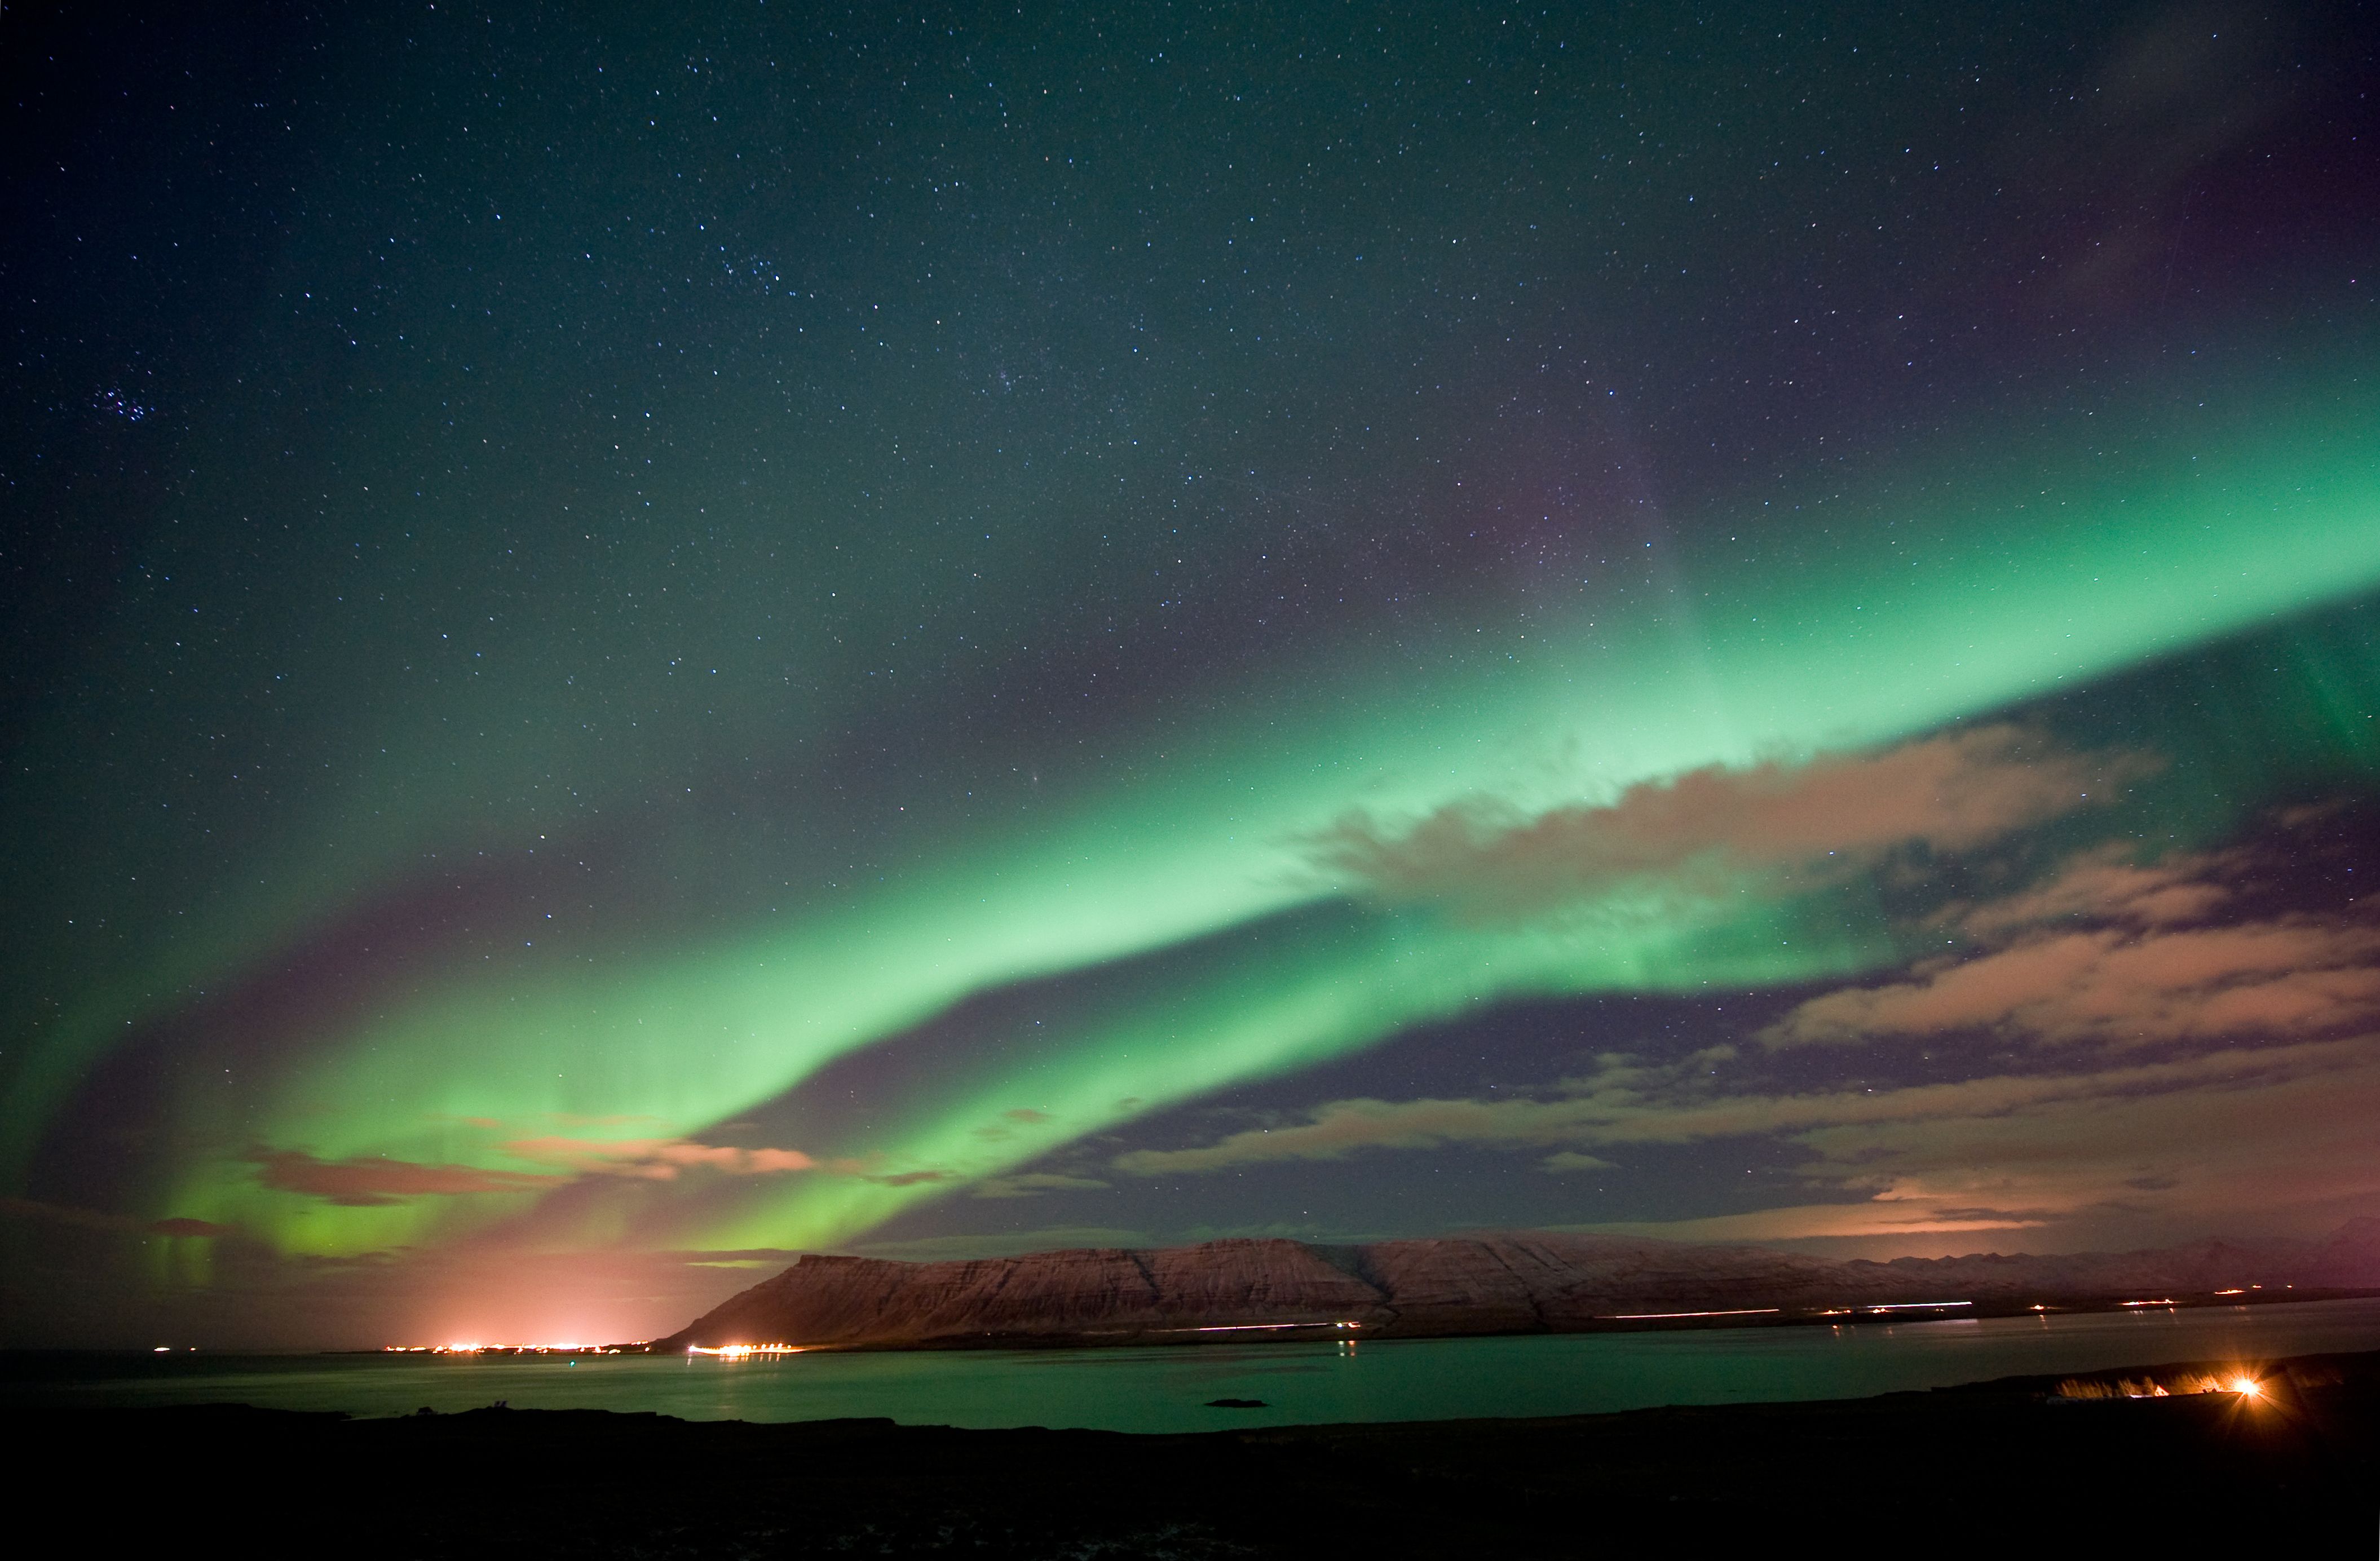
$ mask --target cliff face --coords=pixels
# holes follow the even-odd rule
[[[1756,1247],[1693,1245],[1591,1235],[1525,1231],[1325,1249],[1281,1240],[1233,1240],[1165,1250],[1078,1249],[1001,1259],[916,1264],[815,1253],[727,1301],[655,1348],[773,1342],[888,1347],[1197,1337],[1198,1331],[1270,1325],[1361,1323],[1365,1337],[1557,1331],[1593,1326],[1623,1315],[1773,1306],[1786,1311],[1952,1300],[1989,1303],[2210,1295],[2231,1286],[2380,1288],[2380,1221],[2357,1221],[2321,1243],[2278,1242],[2244,1246],[2214,1241],[2149,1252],[1834,1262]]]

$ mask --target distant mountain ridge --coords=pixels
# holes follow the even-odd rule
[[[1364,1337],[1574,1331],[1752,1308],[1804,1315],[1853,1308],[1966,1301],[1978,1312],[2168,1299],[2204,1302],[2226,1291],[2380,1289],[2380,1219],[2355,1219],[2321,1241],[2222,1242],[2131,1252],[1833,1261],[1755,1246],[1687,1244],[1636,1238],[1525,1230],[1337,1247],[1245,1238],[1168,1249],[1077,1248],[1007,1258],[918,1263],[810,1253],[654,1345],[655,1349],[776,1344],[881,1348],[1156,1341],[1242,1330],[1359,1327]]]

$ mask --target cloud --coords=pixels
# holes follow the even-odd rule
[[[303,1150],[273,1151],[258,1149],[247,1157],[259,1168],[258,1180],[266,1188],[314,1196],[343,1206],[375,1206],[400,1204],[409,1197],[535,1191],[559,1183],[565,1178],[481,1168],[458,1165],[429,1165],[378,1156],[362,1156],[338,1161],[324,1161]]]
[[[1732,768],[1714,766],[1629,788],[1609,805],[1559,807],[1524,819],[1484,800],[1449,805],[1398,833],[1365,814],[1352,813],[1308,843],[1318,864],[1353,876],[1386,898],[1440,900],[1490,914],[1524,914],[1656,880],[1715,890],[1730,874],[1805,868],[1838,877],[1909,844],[1948,851],[1967,850],[2119,793],[2125,783],[2155,769],[2155,762],[2139,754],[2081,756],[2058,750],[2017,726],[1998,725],[1917,741],[1880,752]]]
[[[942,1169],[921,1169],[905,1172],[865,1176],[863,1180],[891,1187],[902,1187],[936,1184],[956,1180],[953,1172]]]
[[[2294,1064],[2234,1083],[2209,1067],[2201,1084],[2137,1096],[2118,1089],[2044,1098],[2001,1113],[1831,1125],[1798,1136],[1818,1156],[1801,1170],[1808,1182],[1872,1191],[1876,1202],[1916,1213],[1984,1204],[2032,1211],[2034,1218],[2134,1230],[2157,1218],[2200,1229],[2234,1218],[2262,1228],[2288,1220],[2292,1208],[2366,1213],[2380,1194],[2380,1148],[2371,1126],[2380,1112],[2380,1047],[2367,1040],[2294,1048]]]
[[[1311,1109],[1305,1122],[1234,1133],[1210,1144],[1174,1150],[1138,1150],[1117,1156],[1115,1168],[1135,1175],[1196,1174],[1290,1160],[1332,1160],[1360,1149],[1430,1150],[1455,1144],[1492,1148],[1564,1147],[1577,1152],[1626,1144],[1685,1144],[1719,1140],[1789,1135],[1804,1144],[1823,1144],[1825,1131],[1902,1123],[1914,1132],[1934,1131],[1929,1124],[2005,1116],[2065,1101],[2101,1100],[2133,1102],[2160,1094],[2251,1090],[2373,1061],[2374,1044],[2359,1039],[2269,1047],[2075,1072],[1990,1075],[1960,1082],[1880,1090],[1862,1087],[1793,1093],[1727,1092],[1707,1086],[1704,1055],[1661,1068],[1610,1059],[1597,1074],[1555,1098],[1338,1100]]]
[[[144,1228],[151,1233],[178,1238],[212,1239],[237,1233],[236,1227],[185,1216],[174,1216],[152,1221]]]
[[[2189,857],[2158,866],[2132,866],[2101,854],[2081,860],[2046,886],[1953,914],[1970,934],[2005,945],[1971,959],[1928,962],[1900,982],[1840,990],[1806,1001],[1762,1034],[1767,1044],[1847,1043],[1986,1029],[2056,1043],[2131,1044],[2216,1041],[2239,1037],[2295,1038],[2331,1034],[2380,1020],[2380,928],[2360,921],[2289,917],[2222,926],[2193,925],[2223,907],[2234,881],[2252,867],[2240,856]]]
[[[1954,907],[1946,918],[1977,938],[1998,938],[2044,925],[2080,918],[2139,926],[2169,926],[2203,921],[2225,905],[2232,891],[2217,878],[2235,876],[2248,865],[2239,855],[2187,856],[2152,866],[2126,863],[2116,851],[2101,851],[2076,859],[2050,883],[1982,905]]]
[[[2125,1044],[2325,1034],[2380,1018],[2380,930],[2302,923],[2274,923],[2137,938],[2110,930],[2034,940],[1981,958],[1929,971],[1914,981],[1836,992],[1803,1004],[1762,1036],[1773,1045],[1855,1042],[1987,1027],[2046,1041]]]
[[[1003,1111],[1001,1115],[1003,1122],[1033,1126],[1052,1123],[1058,1119],[1047,1112],[1029,1107],[1017,1107]],[[994,1124],[974,1129],[974,1136],[986,1142],[997,1143],[1011,1140],[1014,1135],[1014,1130],[1007,1126]]]
[[[820,1162],[799,1150],[715,1145],[681,1138],[601,1140],[548,1135],[505,1142],[504,1152],[531,1162],[563,1166],[580,1173],[625,1177],[650,1180],[673,1180],[686,1169],[698,1168],[733,1176],[776,1175],[818,1168]]]
[[[1940,1212],[1901,1200],[1801,1204],[1743,1213],[1672,1221],[1609,1222],[1556,1228],[1592,1233],[1633,1235],[1692,1242],[1755,1242],[1925,1236],[1973,1232],[2038,1229],[2048,1222],[2037,1214],[1984,1209],[1962,1209]]]
[[[87,1229],[117,1231],[132,1228],[136,1222],[128,1216],[83,1207],[10,1196],[0,1197],[0,1217]]]
[[[2180,1240],[2217,1228],[2319,1228],[2380,1200],[2380,1036],[2359,1036],[2239,1048],[2064,1072],[2007,1073],[1900,1088],[1771,1092],[1718,1087],[1695,1061],[1655,1067],[1615,1059],[1560,1097],[1500,1099],[1342,1100],[1315,1107],[1304,1121],[1235,1133],[1209,1145],[1121,1156],[1118,1168],[1147,1175],[1211,1173],[1250,1164],[1464,1144],[1481,1148],[1549,1149],[1542,1167],[1595,1168],[1611,1147],[1763,1140],[1803,1152],[1779,1207],[1675,1222],[1592,1227],[1686,1240],[1867,1243],[1874,1252],[1973,1251],[1974,1232],[2026,1230],[2028,1246],[2069,1249],[2136,1241],[2149,1230]]]
[[[1305,1123],[1275,1129],[1249,1129],[1206,1146],[1175,1150],[1137,1150],[1116,1156],[1114,1168],[1128,1174],[1148,1176],[1214,1171],[1245,1165],[1293,1160],[1335,1160],[1361,1148],[1434,1149],[1451,1144],[1516,1146],[1556,1144],[1576,1136],[1585,1128],[1578,1103],[1570,1101],[1428,1099],[1395,1102],[1361,1098],[1333,1102],[1316,1109]]]
[[[173,1216],[145,1221],[135,1216],[88,1208],[12,1197],[0,1197],[0,1217],[22,1219],[90,1230],[136,1232],[177,1238],[210,1239],[238,1234],[238,1227],[184,1216]]]
[[[997,1199],[1033,1196],[1045,1192],[1085,1190],[1107,1190],[1111,1184],[1096,1179],[1055,1173],[1042,1172],[994,1177],[978,1183],[972,1191],[972,1196],[982,1199]]]
[[[1561,1151],[1547,1156],[1539,1162],[1541,1168],[1554,1173],[1613,1168],[1613,1163],[1597,1156],[1574,1151]]]
[[[965,1233],[888,1241],[862,1242],[845,1249],[862,1255],[900,1261],[925,1262],[991,1258],[1065,1249],[1141,1249],[1155,1245],[1148,1232],[1133,1229],[1094,1227],[1059,1227],[990,1233]]]

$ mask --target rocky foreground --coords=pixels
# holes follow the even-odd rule
[[[2203,1304],[2229,1290],[2251,1301],[2380,1288],[2380,1219],[2352,1221],[2324,1241],[2221,1242],[2136,1252],[1833,1261],[1757,1247],[1701,1245],[1582,1234],[1519,1232],[1331,1247],[1278,1240],[1233,1240],[1161,1250],[1076,1249],[1007,1258],[919,1264],[811,1253],[652,1346],[657,1349],[771,1344],[885,1348],[1191,1341],[1244,1337],[1244,1330],[1359,1330],[1366,1338],[1569,1331],[1698,1321],[1680,1314],[1745,1312],[1792,1319],[1870,1308],[1963,1301],[1978,1313],[2157,1300]]]
[[[238,1408],[0,1412],[24,1513],[91,1555],[174,1554],[199,1527],[257,1556],[564,1558],[965,1556],[979,1561],[1299,1561],[1347,1555],[1371,1561],[1845,1552],[1961,1556],[2370,1555],[2380,1498],[2380,1358],[2350,1355],[2264,1363],[2261,1396],[2064,1398],[2074,1384],[2046,1377],[1839,1402],[1665,1409],[1561,1419],[1278,1427],[1162,1435],[1034,1429],[972,1431],[870,1420],[762,1425],[594,1411],[480,1410],[372,1420]],[[2237,1363],[2204,1362],[2129,1373],[2181,1381]],[[264,1471],[270,1494],[241,1500]]]

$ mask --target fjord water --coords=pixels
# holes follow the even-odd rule
[[[471,1410],[503,1400],[514,1408],[649,1410],[692,1420],[800,1421],[857,1416],[982,1429],[1035,1425],[1155,1433],[1257,1425],[1596,1413],[1657,1406],[1851,1398],[2022,1375],[2215,1359],[2246,1361],[2308,1353],[2380,1349],[2380,1298],[2317,1302],[1895,1324],[1462,1338],[1034,1350],[808,1353],[736,1361],[670,1356],[436,1357],[419,1355],[202,1356],[17,1359],[0,1370],[0,1404],[20,1409],[220,1402],[376,1415]],[[1213,1398],[1262,1399],[1263,1410],[1210,1409]]]

